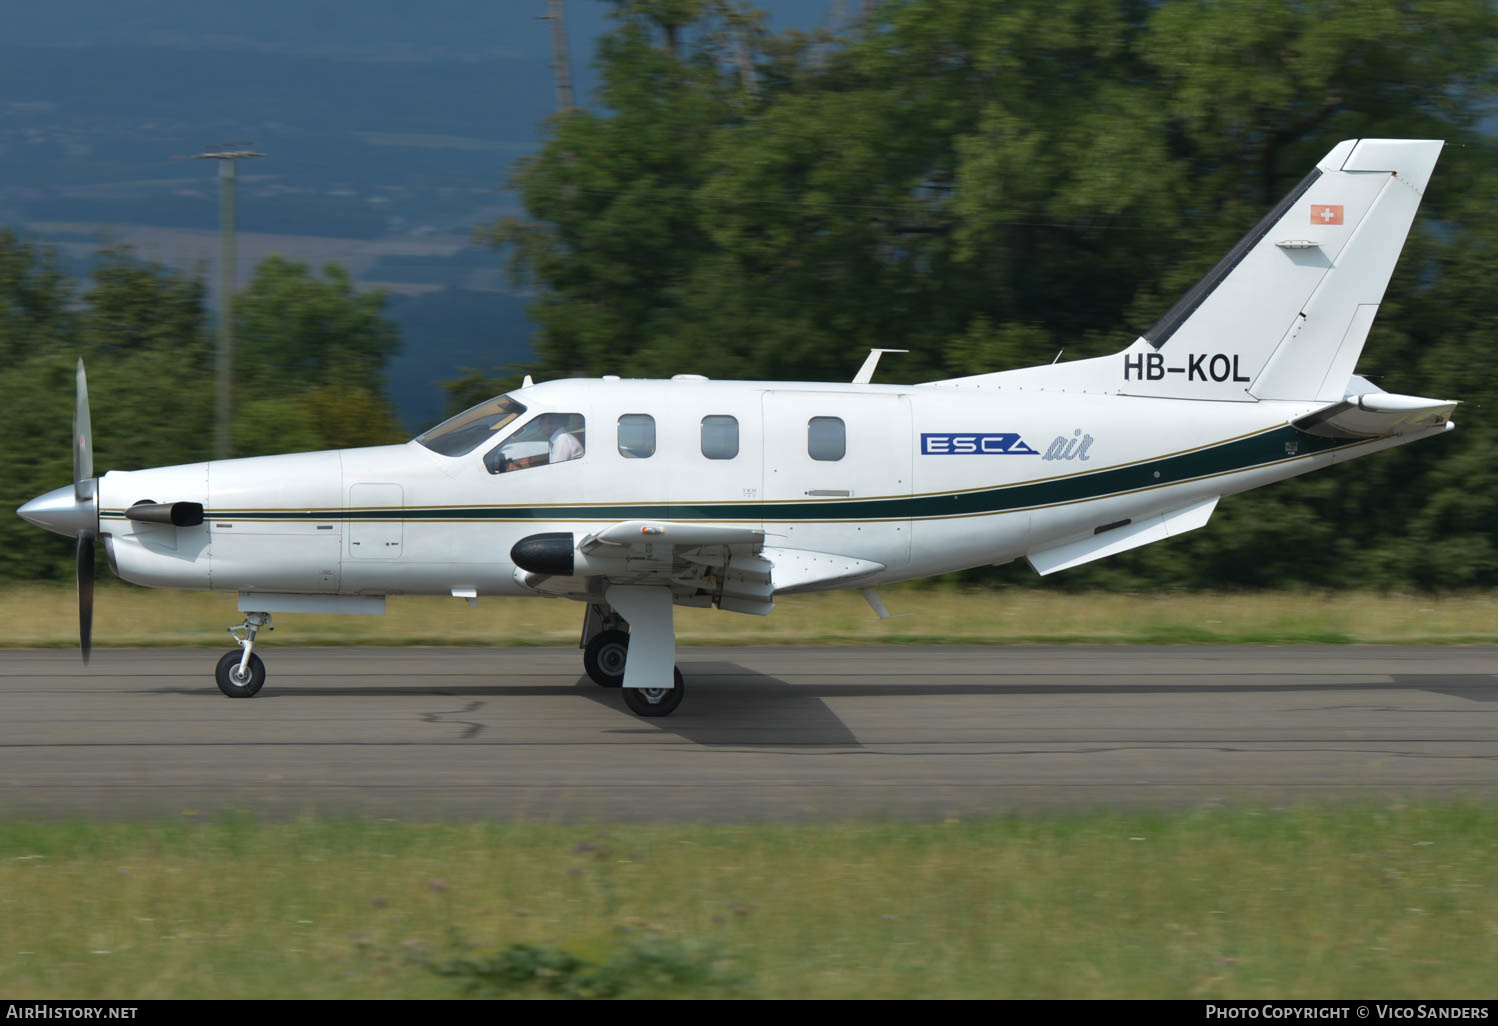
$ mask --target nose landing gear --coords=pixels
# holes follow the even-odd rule
[[[263,612],[246,613],[245,623],[227,629],[240,647],[240,651],[228,651],[218,662],[215,673],[216,683],[223,694],[232,698],[249,698],[258,693],[264,683],[266,673],[263,661],[253,651],[256,637],[261,629],[273,630],[271,614]]]

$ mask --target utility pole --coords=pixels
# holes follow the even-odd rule
[[[219,160],[220,214],[219,303],[214,446],[214,458],[225,459],[230,455],[230,435],[232,392],[233,334],[233,294],[236,278],[235,256],[236,184],[237,161],[264,155],[246,148],[235,148],[235,143],[197,154],[198,159]]]
[[[555,73],[559,113],[573,109],[575,105],[571,77],[563,4],[563,0],[548,0],[548,14],[540,17],[551,22],[554,55],[553,67]]]
[[[755,69],[745,44],[746,27],[742,24],[730,24],[730,30],[732,34],[734,56],[739,70],[741,87],[752,96],[757,96],[759,91]]]

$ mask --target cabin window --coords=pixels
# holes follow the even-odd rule
[[[846,450],[846,440],[845,425],[841,418],[833,417],[815,417],[810,419],[808,429],[808,449],[811,459],[821,461],[838,461],[844,457]]]
[[[736,417],[725,415],[711,415],[703,418],[701,425],[701,451],[706,458],[716,460],[728,460],[736,457],[739,450],[739,426]]]
[[[534,418],[485,455],[484,464],[491,474],[499,474],[570,461],[582,457],[585,450],[585,418],[579,413],[543,413]]]
[[[417,437],[416,441],[433,451],[446,456],[463,456],[496,437],[497,433],[525,412],[526,407],[508,396],[499,396],[471,408],[447,420]]]
[[[656,428],[653,416],[642,414],[626,414],[619,417],[617,432],[617,445],[620,455],[629,459],[647,458],[653,455],[656,449]]]

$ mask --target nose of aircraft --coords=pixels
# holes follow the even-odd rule
[[[17,510],[17,514],[34,525],[64,536],[77,537],[81,531],[98,532],[97,502],[91,486],[88,490],[91,497],[84,499],[78,499],[75,486],[70,484],[50,491],[26,503]]]

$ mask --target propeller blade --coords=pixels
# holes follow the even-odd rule
[[[86,377],[83,362],[80,357],[77,368],[75,410],[73,434],[74,488],[76,498],[81,501],[91,499],[94,493],[93,450]]]
[[[79,603],[79,620],[81,651],[84,664],[88,664],[90,659],[95,575],[95,536],[93,532],[81,531],[77,539],[77,576]]]

